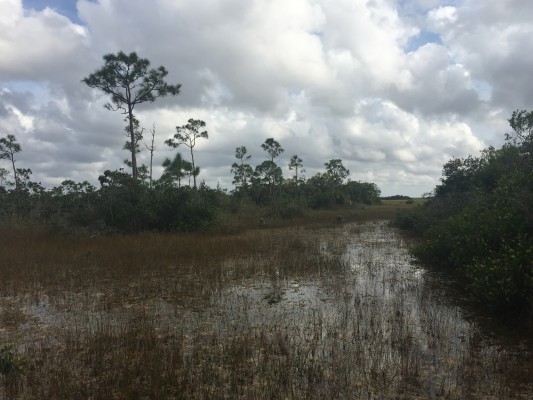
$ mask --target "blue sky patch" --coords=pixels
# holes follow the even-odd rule
[[[428,43],[435,43],[441,45],[443,44],[441,37],[437,34],[433,32],[422,30],[419,34],[410,38],[405,49],[406,52],[410,52],[415,51],[420,47]]]
[[[53,9],[58,13],[63,15],[67,17],[72,21],[78,24],[83,23],[78,19],[77,8],[77,0],[23,0],[23,6],[25,10],[33,9],[37,11],[41,11],[47,7]],[[96,0],[88,0],[92,2],[96,2]]]

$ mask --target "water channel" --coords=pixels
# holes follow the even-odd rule
[[[397,231],[391,228],[385,220],[358,225],[348,225],[307,234],[319,236],[321,254],[332,257],[330,261],[338,264],[336,268],[306,276],[291,274],[290,270],[277,269],[265,279],[254,279],[230,289],[215,301],[224,311],[219,325],[225,329],[270,329],[290,332],[290,346],[312,352],[320,355],[320,364],[340,366],[333,372],[348,382],[359,382],[360,393],[353,398],[468,398],[485,399],[530,398],[533,393],[531,342],[525,335],[515,335],[510,341],[509,333],[501,329],[490,330],[498,324],[480,323],[481,317],[471,310],[466,311],[442,283],[443,275],[436,275],[418,266],[409,253],[409,246]]]

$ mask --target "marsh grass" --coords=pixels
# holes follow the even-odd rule
[[[530,398],[533,361],[526,341],[506,346],[488,337],[434,286],[431,275],[413,265],[403,240],[384,223],[354,223],[353,219],[338,225],[329,214],[321,228],[318,221],[304,226],[278,228],[268,227],[231,235],[199,235],[151,234],[95,237],[55,236],[41,229],[0,230],[0,252],[4,255],[0,272],[1,292],[0,343],[10,343],[12,351],[30,361],[21,374],[0,376],[0,398],[27,399],[233,399],[237,398],[274,399],[343,399],[481,399]]]
[[[411,203],[404,200],[382,200],[380,204],[373,205],[357,204],[346,206],[342,206],[332,209],[322,209],[316,210],[306,209],[294,216],[289,218],[271,217],[268,207],[258,207],[251,204],[245,204],[233,213],[224,213],[220,215],[219,220],[212,229],[216,231],[235,233],[257,228],[264,229],[292,227],[297,226],[311,228],[322,228],[326,226],[336,226],[339,222],[346,223],[361,222],[394,218],[399,212],[412,209],[423,204],[426,199],[414,199]]]

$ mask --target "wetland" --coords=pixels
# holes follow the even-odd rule
[[[25,360],[19,371],[0,374],[0,398],[27,399],[237,399],[529,399],[533,393],[533,368],[532,343],[526,336],[496,328],[456,299],[442,282],[443,277],[419,267],[409,253],[410,243],[383,220],[277,228],[267,227],[230,235],[172,234],[153,233],[91,237],[51,235],[45,230],[21,228],[1,231],[0,306],[0,342],[13,361]]]

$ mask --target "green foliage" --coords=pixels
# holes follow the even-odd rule
[[[307,206],[304,201],[300,201],[296,199],[283,198],[278,201],[274,202],[268,209],[267,216],[271,218],[290,219],[302,217],[306,214]]]
[[[65,180],[57,187],[40,197],[41,201],[43,202],[42,219],[47,222],[53,225],[57,231],[67,232],[82,227],[86,228],[95,225],[100,219],[97,210],[97,202],[98,194],[95,187],[86,181],[79,183],[69,180]]]
[[[177,182],[177,186],[181,188],[181,181],[188,175],[192,174],[192,163],[187,161],[182,158],[181,154],[177,153],[173,160],[166,158],[162,165],[165,169],[165,170],[162,176],[163,181],[168,179],[169,182]]]
[[[510,123],[516,134],[507,136],[508,141],[501,149],[487,148],[477,157],[470,156],[464,159],[453,159],[444,165],[441,183],[434,191],[434,195],[424,205],[409,213],[400,215],[396,221],[397,225],[421,236],[424,240],[415,250],[415,255],[425,264],[437,264],[448,267],[463,276],[465,285],[476,299],[496,309],[519,310],[533,322],[533,285],[531,285],[533,220],[533,157],[530,147],[533,114],[521,111],[513,113]]]
[[[371,204],[379,204],[380,191],[376,184],[346,180],[350,172],[343,165],[341,159],[334,159],[325,163],[326,171],[315,175],[306,180],[300,173],[304,172],[302,159],[296,155],[292,156],[288,164],[289,170],[296,171],[291,179],[284,179],[282,170],[274,160],[284,151],[281,145],[272,138],[268,138],[261,146],[268,154],[270,159],[262,162],[253,169],[249,164],[245,163],[250,157],[247,153],[246,146],[237,147],[235,155],[238,161],[232,165],[231,171],[234,175],[233,183],[236,187],[232,194],[239,199],[239,203],[243,204],[248,200],[259,206],[269,207],[268,215],[283,218],[293,218],[302,215],[306,209],[329,209],[349,205],[354,203]]]
[[[520,235],[512,240],[504,240],[498,250],[489,250],[486,255],[474,258],[471,264],[464,266],[464,273],[469,279],[469,285],[473,294],[480,300],[503,310],[525,315],[533,308],[533,239],[525,235]]]
[[[226,196],[221,192],[211,189],[204,185],[200,185],[199,189],[195,190],[189,187],[178,188],[165,186],[158,186],[152,191],[150,196],[153,219],[147,229],[189,232],[209,229],[212,225],[221,209],[221,197]]]
[[[20,144],[16,142],[16,137],[13,135],[7,135],[6,137],[0,138],[0,159],[6,159],[11,163],[13,171],[15,188],[19,189],[18,188],[19,184],[18,171],[15,165],[15,154],[20,152],[21,148]]]
[[[130,126],[127,117],[125,120],[128,124],[125,126],[124,130],[129,140],[126,141],[122,149],[129,151],[131,153],[133,150],[137,155],[141,150],[139,144],[142,141],[143,137],[144,128],[141,128],[139,120],[135,117],[132,118],[134,135],[133,136],[134,141],[132,146],[130,130]],[[129,161],[129,165],[131,168],[131,161]]]
[[[0,348],[0,374],[7,375],[21,373],[26,366],[28,365],[29,361],[26,357],[17,356],[13,350],[12,346],[8,345],[2,345]]]
[[[251,158],[251,155],[247,155],[247,150],[245,146],[236,147],[235,156],[239,162],[233,163],[230,171],[234,174],[234,179],[232,183],[239,189],[246,190],[249,184],[252,179],[254,173],[253,169],[251,165],[245,162]]]
[[[266,185],[270,187],[281,184],[283,179],[282,169],[273,161],[267,160],[262,163],[256,167],[255,171],[255,175],[259,183]]]
[[[107,227],[121,231],[161,230],[166,231],[194,231],[207,229],[216,217],[221,204],[220,197],[225,196],[222,192],[211,189],[204,185],[200,185],[198,191],[187,186],[177,187],[164,178],[154,182],[152,189],[121,171],[107,171],[100,178],[102,186],[99,192],[99,212]]]
[[[303,160],[296,155],[293,155],[290,160],[288,167],[289,167],[289,170],[293,170],[295,171],[294,180],[297,184],[301,178],[301,174],[300,176],[298,175],[306,171],[303,168]]]
[[[506,135],[506,139],[516,145],[521,145],[521,147],[531,155],[533,148],[533,111],[519,110],[513,111],[512,117],[508,121],[513,130],[512,133]]]
[[[207,138],[207,132],[201,130],[205,125],[204,121],[190,119],[187,125],[177,128],[177,134],[166,142],[172,147],[187,146],[191,151],[191,162],[185,161],[179,153],[173,159],[167,158],[163,163],[165,170],[159,180],[152,179],[146,166],[135,169],[129,160],[125,163],[137,171],[137,177],[132,176],[121,169],[113,171],[107,170],[99,177],[100,185],[98,189],[87,182],[78,183],[67,179],[57,187],[47,190],[38,183],[31,180],[32,170],[17,167],[18,188],[10,190],[14,185],[7,183],[0,187],[0,222],[7,224],[17,221],[37,221],[50,225],[56,232],[67,233],[77,232],[90,233],[101,231],[114,232],[134,232],[151,230],[168,231],[237,231],[240,223],[232,221],[230,216],[251,207],[253,213],[246,211],[246,218],[256,221],[264,217],[278,219],[289,219],[303,217],[309,209],[327,209],[346,206],[355,203],[374,204],[379,203],[380,190],[372,183],[346,181],[349,172],[342,164],[341,159],[330,160],[325,173],[319,173],[307,180],[300,175],[303,170],[303,161],[296,155],[292,156],[288,167],[296,172],[292,179],[284,179],[282,169],[273,160],[284,151],[278,142],[269,137],[262,146],[270,157],[254,168],[246,162],[250,159],[245,146],[237,147],[235,154],[238,161],[231,166],[236,188],[229,197],[224,191],[211,189],[202,183],[198,189],[191,187],[191,176],[196,180],[200,168],[194,166],[193,148],[197,138]],[[127,144],[125,148],[139,152],[140,130],[135,141]],[[138,121],[132,116],[135,128],[139,130]],[[189,186],[181,184],[188,175]],[[2,168],[2,180],[8,172]],[[9,142],[15,142],[14,136]]]
[[[280,154],[284,152],[284,150],[278,142],[272,138],[267,138],[263,144],[261,146],[268,154],[272,162],[274,162],[274,159],[278,157]]]
[[[208,138],[208,132],[201,130],[206,126],[205,122],[201,120],[189,119],[187,124],[180,127],[176,127],[177,132],[174,137],[165,141],[167,145],[173,148],[176,148],[183,144],[190,149],[191,159],[191,175],[193,176],[194,184],[194,188],[197,188],[196,177],[199,173],[199,167],[195,167],[194,155],[193,150],[196,144],[196,140],[199,138]]]
[[[115,108],[127,111],[126,107],[131,104],[134,105],[144,102],[154,102],[156,98],[170,94],[175,95],[179,93],[181,84],[171,85],[165,82],[164,79],[168,73],[162,65],[156,69],[149,69],[150,61],[146,59],[139,58],[135,52],[127,54],[121,51],[116,54],[108,54],[103,57],[105,65],[94,73],[83,79],[84,83],[93,88],[97,88],[110,95],[113,105],[108,105],[108,108]]]
[[[108,54],[104,56],[104,66],[82,80],[89,87],[98,89],[111,96],[111,103],[106,103],[106,108],[113,111],[120,110],[125,114],[128,125],[126,129],[130,138],[124,147],[131,152],[132,177],[137,180],[137,169],[136,154],[139,149],[138,143],[143,132],[138,130],[139,122],[135,117],[133,111],[136,105],[146,102],[154,102],[157,98],[169,95],[176,95],[180,92],[181,84],[171,85],[164,81],[169,72],[162,66],[155,69],[149,69],[150,61],[139,57],[134,51],[127,55],[121,51],[116,54]]]
[[[328,162],[324,164],[326,168],[326,172],[333,181],[337,184],[342,184],[349,174],[349,170],[346,169],[342,163],[342,160],[338,159],[333,159]]]
[[[412,200],[412,198],[408,196],[402,195],[392,195],[394,196],[388,196],[380,198],[383,200]]]
[[[370,205],[380,203],[380,196],[381,192],[375,183],[362,182],[358,181],[348,181],[344,186],[344,190],[347,195],[352,203],[358,203]]]

